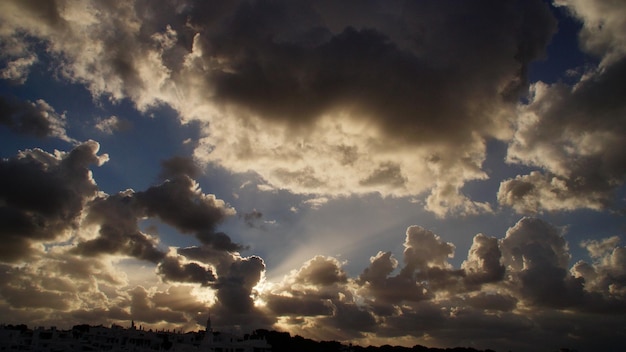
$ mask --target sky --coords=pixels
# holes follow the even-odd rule
[[[309,338],[357,344],[445,347],[462,346],[520,351],[562,348],[620,350],[626,340],[626,2],[607,0],[481,0],[245,1],[143,0],[3,0],[0,5],[0,314],[4,323],[66,328],[78,323],[136,325],[189,331],[202,329],[209,315],[216,330],[248,332],[257,328],[274,329]]]

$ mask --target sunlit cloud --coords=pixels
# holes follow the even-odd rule
[[[626,5],[615,1],[541,0],[456,2],[444,1],[211,1],[42,1],[7,0],[0,3],[0,125],[3,142],[0,176],[0,314],[10,323],[65,326],[75,323],[107,324],[137,321],[155,328],[199,329],[209,312],[217,327],[247,330],[270,327],[317,339],[368,344],[414,344],[524,350],[545,348],[614,349],[626,340],[622,327],[626,305],[626,252],[622,230],[626,153],[625,139]],[[550,56],[563,45],[559,36],[573,37],[582,60],[573,67]],[[540,60],[558,66],[559,79],[541,77]],[[173,121],[162,134],[150,134],[150,128],[163,128],[162,118]],[[132,185],[123,183],[138,175],[146,179]]]

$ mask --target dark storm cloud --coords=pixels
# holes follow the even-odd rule
[[[418,301],[428,299],[430,295],[426,287],[423,283],[416,281],[408,271],[402,271],[405,273],[392,276],[388,276],[397,267],[397,261],[392,257],[390,252],[379,252],[377,256],[372,258],[370,266],[364,270],[358,279],[359,284],[367,291],[363,294],[366,298],[370,296],[375,300],[374,307],[380,315],[391,314],[393,311],[392,305],[397,304],[403,301]]]
[[[421,301],[410,306],[407,305],[396,308],[394,314],[385,319],[385,324],[380,328],[378,333],[382,336],[393,337],[404,336],[408,331],[412,331],[412,336],[421,337],[427,334],[440,330],[447,321],[444,310],[438,304],[428,301]]]
[[[498,245],[498,239],[481,234],[477,234],[474,238],[466,260],[462,264],[462,269],[466,272],[465,282],[469,285],[473,285],[499,281],[503,279],[506,267],[501,262],[501,252]]]
[[[585,241],[580,245],[588,250],[593,262],[589,263],[582,261],[577,262],[571,269],[572,274],[578,278],[584,279],[587,290],[600,294],[602,298],[597,302],[598,297],[593,297],[596,301],[596,308],[606,312],[614,311],[615,308],[626,305],[625,296],[626,298],[626,247],[618,245],[619,240],[616,236],[598,241]]]
[[[151,187],[144,191],[136,193],[137,202],[143,206],[147,215],[157,217],[181,231],[187,233],[198,233],[206,231],[211,231],[228,216],[233,214],[234,210],[226,205],[214,196],[201,193],[195,181],[185,174],[167,181],[159,185]]]
[[[321,256],[316,256],[304,264],[299,270],[292,272],[289,278],[273,289],[273,293],[264,295],[263,299],[267,302],[267,306],[274,314],[290,317],[315,317],[315,324],[322,330],[334,331],[335,336],[344,339],[363,337],[364,332],[373,331],[376,325],[376,319],[374,313],[367,306],[356,304],[351,285],[346,273],[341,267],[341,263],[335,259]]]
[[[155,217],[183,232],[195,235],[199,241],[220,251],[234,251],[244,248],[240,245],[236,244],[224,233],[214,232],[215,227],[227,217],[234,213],[234,210],[212,195],[202,193],[196,182],[185,173],[190,171],[188,162],[181,159],[170,159],[164,166],[163,175],[175,176],[174,178],[140,192],[126,190],[115,195],[97,198],[90,204],[86,222],[90,224],[99,225],[99,236],[79,243],[73,252],[85,255],[110,254],[123,254],[157,263],[165,257],[165,251],[158,249],[158,239],[139,230],[138,221],[146,217]],[[176,268],[170,262],[162,264],[165,276],[198,277],[190,272],[199,269],[192,264]]]
[[[486,310],[501,311],[508,312],[516,308],[518,300],[515,297],[507,295],[503,295],[495,293],[490,294],[481,292],[477,295],[471,296],[466,299],[467,304],[472,307],[477,309]]]
[[[233,311],[241,315],[248,315],[255,311],[252,295],[266,268],[260,257],[242,257],[236,252],[244,247],[231,241],[226,234],[214,231],[216,225],[227,216],[234,214],[234,210],[212,195],[204,194],[188,175],[189,170],[178,163],[163,165],[173,179],[142,192],[127,190],[110,196],[99,191],[88,166],[105,162],[109,157],[97,155],[99,144],[90,140],[75,147],[71,152],[50,154],[38,149],[22,151],[16,157],[0,161],[0,175],[2,179],[0,217],[2,221],[2,263],[33,258],[24,267],[2,266],[0,290],[0,301],[15,310],[42,309],[48,312],[63,312],[75,316],[86,316],[85,307],[90,306],[100,310],[107,319],[126,319],[129,315],[119,314],[120,310],[129,309],[133,318],[148,323],[188,323],[191,312],[176,312],[166,307],[157,307],[145,289],[138,287],[129,292],[130,300],[126,306],[119,298],[127,279],[109,265],[109,254],[119,258],[134,258],[156,264],[156,273],[166,282],[196,283],[215,290],[220,302],[217,310],[224,319]],[[170,254],[159,248],[159,238],[139,230],[139,221],[148,217],[157,217],[182,231],[194,234],[203,246],[196,249],[180,249],[180,255]],[[55,244],[49,248],[36,249],[32,246],[42,242]],[[268,323],[268,319],[258,312],[258,318]],[[162,302],[168,297],[159,296]],[[40,274],[49,270],[48,275]]]
[[[169,159],[163,160],[161,163],[162,171],[160,175],[161,178],[164,179],[176,178],[185,175],[193,179],[200,175],[200,170],[192,158],[186,157],[176,156]]]
[[[297,316],[313,316],[328,315],[332,314],[332,308],[328,301],[320,300],[319,297],[312,297],[311,295],[304,294],[293,296],[275,295],[267,295],[267,307],[275,314],[281,316],[286,316],[290,315]]]
[[[211,247],[219,251],[223,251],[234,252],[246,249],[246,246],[238,243],[232,242],[232,239],[226,234],[222,232],[203,231],[196,234],[197,239],[203,244]]]
[[[131,297],[130,313],[133,319],[147,323],[156,323],[164,321],[174,323],[183,323],[187,321],[187,319],[181,311],[174,311],[167,308],[157,307],[152,300],[145,288],[140,286],[138,286],[129,292]]]
[[[87,201],[96,196],[98,189],[87,166],[94,164],[99,165],[108,159],[107,155],[97,156],[99,145],[93,141],[89,141],[75,147],[72,151],[65,153],[49,154],[39,149],[21,151],[16,157],[0,160],[0,201],[0,216],[3,225],[0,231],[4,244],[1,251],[0,260],[13,261],[21,258],[30,251],[30,243],[40,241],[51,241],[77,226],[78,217]]]
[[[626,25],[626,8],[623,3],[615,3],[603,1],[585,2],[564,0],[558,2],[580,21],[583,28],[579,34],[580,44],[583,49],[597,56],[600,62],[596,67],[576,68],[583,72],[571,86],[561,81],[550,85],[539,81],[531,87],[530,103],[521,106],[517,131],[509,146],[508,161],[539,167],[543,170],[503,181],[498,196],[499,203],[511,206],[520,213],[529,212],[567,210],[586,208],[600,210],[613,207],[617,201],[616,192],[626,179],[626,147],[624,140],[626,122],[626,85],[621,77],[626,76],[626,38],[621,34]]]
[[[526,92],[528,64],[542,56],[556,24],[545,1],[346,1],[261,1],[163,2],[156,6],[150,1],[54,2],[0,1],[0,32],[7,49],[22,56],[0,74],[22,80],[35,59],[24,36],[45,47],[47,57],[58,76],[85,85],[97,99],[130,99],[141,112],[160,103],[174,107],[182,121],[202,120],[203,138],[194,156],[234,171],[257,171],[270,187],[323,196],[378,191],[387,195],[429,195],[426,209],[444,216],[450,207],[470,215],[477,206],[460,193],[467,180],[484,179],[485,139],[494,137],[509,142],[508,160],[541,169],[503,182],[497,200],[521,212],[586,208],[603,209],[611,204],[613,192],[624,182],[624,48],[624,5],[618,2],[558,0],[583,21],[582,45],[601,59],[601,64],[585,72],[576,85],[535,83],[525,104],[516,103]],[[86,308],[109,319],[135,319],[151,323],[189,323],[205,306],[192,293],[192,288],[216,294],[211,314],[225,326],[260,326],[283,322],[290,331],[345,339],[388,337],[398,342],[417,337],[436,345],[474,345],[502,349],[557,349],[571,344],[612,350],[626,342],[623,329],[626,306],[626,250],[616,238],[583,242],[592,262],[579,261],[570,268],[570,254],[563,230],[535,218],[523,218],[500,239],[478,234],[459,269],[450,263],[455,247],[433,232],[415,225],[407,229],[401,264],[391,252],[380,251],[357,278],[350,278],[337,259],[316,256],[277,284],[257,289],[264,278],[265,264],[259,256],[243,257],[237,252],[247,248],[216,229],[235,210],[212,195],[203,193],[194,179],[198,174],[190,159],[174,158],[163,162],[162,183],[139,192],[129,190],[110,196],[99,193],[86,166],[103,162],[95,142],[85,142],[66,154],[30,150],[0,162],[0,219],[2,223],[0,261],[21,263],[0,268],[0,314],[9,317],[80,317],[95,318]],[[5,111],[24,110],[35,115],[0,115],[0,123],[20,132],[66,138],[62,116],[43,101],[28,103],[0,101]],[[128,284],[128,277],[112,269],[111,262],[132,257],[154,265],[168,291]],[[152,217],[198,239],[199,246],[161,249],[156,236],[141,231],[138,222]],[[259,220],[255,212],[243,216],[244,220]]]
[[[217,289],[217,294],[220,304],[230,312],[241,313],[251,311],[253,307],[252,288],[258,283],[261,278],[261,274],[265,271],[265,265],[263,261],[260,257],[252,256],[253,257],[241,258],[234,261],[227,267],[223,273],[218,271],[219,278],[215,286]]]
[[[263,298],[274,313],[315,324],[339,329],[344,339],[361,338],[367,331],[375,331],[378,337],[400,338],[404,336],[425,337],[443,345],[462,345],[470,341],[483,348],[516,346],[522,350],[531,350],[531,345],[562,346],[589,345],[597,337],[576,327],[591,315],[617,314],[622,320],[625,294],[623,263],[626,257],[626,247],[618,247],[619,238],[609,238],[599,241],[586,241],[581,244],[592,253],[593,263],[579,262],[569,269],[569,249],[562,230],[536,218],[522,218],[500,239],[478,234],[460,270],[454,268],[447,261],[455,248],[432,232],[418,226],[408,227],[402,268],[390,252],[379,252],[358,278],[320,280],[304,279],[317,276],[315,268],[324,268],[324,273],[342,272],[341,263],[332,258],[316,257],[292,273]],[[312,328],[289,325],[295,332],[315,334],[320,332]],[[566,311],[572,324],[561,321]],[[514,342],[518,336],[525,336],[526,342]],[[505,339],[502,343],[494,340],[494,334]]]
[[[212,271],[194,262],[186,263],[181,263],[177,258],[167,257],[157,265],[157,273],[166,281],[179,282],[198,283],[206,287],[211,282],[215,281],[216,279]]]
[[[486,117],[476,109],[488,99],[506,100],[525,84],[527,63],[541,55],[556,25],[546,6],[538,2],[481,2],[469,4],[423,1],[403,5],[389,4],[388,13],[398,18],[395,27],[389,29],[389,23],[362,20],[357,9],[350,18],[340,18],[333,11],[335,7],[298,2],[294,4],[255,2],[243,5],[229,16],[222,17],[220,31],[206,28],[212,35],[205,37],[206,52],[213,57],[228,57],[228,70],[213,77],[217,98],[252,110],[267,118],[282,119],[299,126],[338,106],[350,106],[388,131],[409,141],[422,142],[443,139],[468,137],[464,131],[477,129],[476,123],[483,124]],[[304,29],[288,16],[307,16],[308,36],[289,35],[287,30]],[[323,28],[333,19],[343,22],[337,32]],[[319,33],[317,41],[304,41],[315,33]],[[359,28],[350,28],[349,23],[363,21]],[[485,58],[489,58],[491,65],[485,65]],[[504,86],[499,91],[493,86]],[[199,19],[196,25],[204,26]],[[452,99],[458,104],[448,104]],[[439,18],[439,24],[431,18]]]
[[[254,302],[259,293],[253,289],[260,281],[265,271],[265,264],[262,258],[256,256],[242,257],[233,255],[225,258],[216,267],[217,281],[211,285],[216,291],[217,302],[211,308],[211,317],[221,326],[236,326],[246,330],[260,327],[269,327],[276,321],[276,317],[258,309]]]
[[[522,297],[535,305],[555,307],[565,307],[579,304],[583,297],[583,280],[574,278],[567,269],[570,257],[567,244],[559,230],[551,225],[541,220],[532,218],[524,218],[506,232],[506,236],[501,243],[503,261],[511,274],[517,276],[512,282],[517,285]]]
[[[102,254],[122,254],[155,263],[161,260],[165,254],[156,248],[156,240],[148,235],[137,231],[129,233],[119,231],[120,229],[113,226],[105,225],[101,225],[99,232],[99,236],[95,239],[79,243],[72,252],[76,254],[87,256],[94,256]]]
[[[43,100],[38,100],[34,103],[29,101],[22,101],[10,97],[0,96],[0,124],[4,125],[19,133],[32,135],[40,138],[52,136],[68,140],[68,138],[65,134],[65,120],[64,116],[59,114],[47,103]]]
[[[134,193],[129,190],[109,197],[95,199],[89,206],[89,211],[86,219],[86,223],[99,225],[98,237],[81,242],[73,249],[74,253],[87,256],[94,256],[102,254],[122,254],[156,263],[166,255],[157,248],[158,239],[140,231],[138,227],[138,221],[144,214],[134,198]]]
[[[378,315],[391,315],[395,310],[392,306],[404,302],[417,302],[432,299],[435,292],[446,291],[454,292],[464,289],[460,286],[466,274],[464,270],[453,269],[448,260],[454,254],[454,245],[443,241],[438,235],[419,226],[412,226],[407,229],[404,247],[404,265],[396,275],[390,275],[398,266],[398,261],[392,256],[391,252],[379,252],[377,256],[371,258],[370,266],[364,270],[356,282],[361,286],[362,294],[375,298],[371,303]]]
[[[183,122],[199,120],[211,128],[196,149],[198,159],[214,162],[234,172],[257,171],[270,187],[323,195],[378,192],[387,195],[422,195],[431,190],[426,209],[444,217],[449,210],[465,214],[490,211],[487,204],[478,204],[460,193],[465,181],[486,178],[482,168],[485,138],[509,139],[511,118],[515,113],[517,99],[526,93],[528,64],[541,57],[557,25],[547,4],[540,0],[478,1],[467,3],[429,0],[416,2],[373,1],[368,4],[296,1],[218,1],[207,4],[192,1],[166,2],[157,7],[146,1],[93,3],[83,7],[68,3],[49,3],[48,21],[40,21],[41,11],[18,1],[6,2],[6,30],[4,36],[10,42],[26,32],[49,45],[48,54],[64,78],[86,85],[95,97],[130,98],[141,111],[163,103],[175,108]],[[314,135],[315,145],[294,151],[294,140]],[[355,126],[368,126],[364,139],[348,130]],[[437,167],[421,165],[432,156],[443,160]],[[336,122],[334,136],[325,124],[329,118]],[[333,177],[337,169],[346,174],[344,178]],[[286,129],[289,133],[273,133],[273,128]],[[374,144],[365,141],[373,139],[384,141]],[[407,158],[388,157],[399,153]],[[278,151],[272,140],[283,146]]]
[[[329,328],[341,329],[343,334],[342,339],[351,338],[363,337],[365,333],[375,331],[377,327],[377,323],[375,315],[369,310],[354,303],[346,303],[338,301],[333,302],[333,315],[329,317],[327,315],[320,318],[320,324]]]

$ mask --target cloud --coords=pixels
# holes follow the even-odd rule
[[[496,311],[509,312],[516,308],[518,301],[515,297],[507,295],[503,295],[495,293],[489,293],[481,292],[477,294],[467,297],[466,301],[469,306],[480,310],[491,311]]]
[[[39,149],[19,151],[18,156],[0,161],[0,178],[2,179],[0,193],[0,215],[4,224],[0,233],[4,243],[0,257],[0,261],[16,261],[25,258],[34,251],[33,244],[52,241],[68,236],[76,228],[84,205],[97,195],[98,188],[88,167],[92,164],[100,165],[108,160],[107,154],[97,155],[100,145],[94,141],[89,141],[77,146],[70,152],[58,152],[51,154]]]
[[[398,261],[388,252],[379,252],[377,256],[370,258],[370,266],[364,270],[356,282],[360,286],[360,292],[372,306],[373,311],[382,316],[395,316],[402,305],[415,305],[419,302],[433,299],[437,291],[456,291],[458,285],[464,274],[459,270],[454,270],[448,262],[454,252],[454,245],[445,242],[436,234],[419,226],[410,226],[406,232],[405,249],[403,259],[404,265],[397,274],[391,275],[398,266]]]
[[[183,233],[193,233],[212,232],[216,226],[227,217],[235,214],[235,210],[229,206],[223,201],[210,194],[203,194],[196,181],[185,175],[168,180],[157,186],[154,186],[136,194],[137,202],[143,206],[147,216],[154,216],[175,227]]]
[[[93,200],[90,204],[84,224],[98,227],[98,236],[78,243],[74,252],[85,255],[114,254],[120,253],[151,262],[157,263],[166,257],[166,253],[158,247],[158,238],[139,230],[138,220],[148,217],[157,218],[184,233],[192,234],[201,242],[218,250],[235,251],[245,247],[231,241],[230,237],[223,233],[214,231],[217,225],[229,216],[235,214],[235,210],[213,195],[203,193],[195,181],[181,171],[177,158],[165,163],[162,175],[175,175],[173,179],[139,192],[127,190],[111,196],[105,195]],[[190,264],[177,268],[169,258],[162,268],[167,273],[174,274],[173,270],[179,270],[179,274],[186,276],[182,272],[199,269]],[[186,166],[182,171],[190,171]]]
[[[111,196],[98,191],[87,166],[104,162],[107,156],[98,156],[97,142],[89,141],[66,153],[49,154],[39,150],[24,151],[16,158],[3,160],[0,170],[32,186],[44,172],[52,181],[57,173],[65,176],[45,185],[53,189],[16,200],[5,190],[3,207],[36,215],[46,223],[67,215],[72,229],[66,236],[50,235],[39,237],[19,232],[29,246],[13,257],[5,255],[0,270],[0,311],[16,319],[57,324],[78,318],[92,323],[136,321],[154,327],[177,326],[195,330],[209,309],[216,326],[238,326],[242,329],[271,327],[321,339],[335,339],[365,344],[399,341],[443,346],[469,344],[480,348],[513,347],[530,350],[534,346],[591,346],[604,337],[608,347],[624,336],[606,336],[593,327],[602,316],[602,327],[615,330],[623,320],[626,286],[624,263],[626,251],[617,237],[580,242],[589,252],[592,262],[580,261],[570,267],[570,254],[563,230],[537,218],[522,218],[500,238],[477,234],[460,269],[450,263],[456,247],[435,233],[420,226],[407,227],[401,263],[390,251],[377,253],[358,277],[352,277],[342,268],[347,264],[333,257],[315,256],[277,282],[267,282],[265,261],[257,256],[243,256],[237,251],[243,248],[215,228],[232,208],[201,191],[191,178],[175,163],[163,166],[174,179],[138,192],[127,190]],[[137,222],[147,217],[159,218],[183,233],[194,235],[199,245],[181,248],[160,249],[158,236],[140,231]],[[52,206],[36,201],[71,183],[72,187]],[[154,203],[164,202],[188,210],[186,215]],[[2,177],[5,182],[19,188],[11,177]],[[3,237],[7,244],[19,237]]]
[[[447,2],[392,3],[375,1],[367,6],[351,4],[349,13],[333,2],[308,3],[304,1],[195,3],[165,4],[157,9],[144,1],[127,2],[47,4],[40,9],[15,0],[3,4],[4,13],[14,14],[4,18],[3,35],[14,48],[23,32],[48,46],[48,56],[63,78],[85,85],[96,98],[130,99],[141,112],[164,103],[177,111],[182,122],[200,121],[204,129],[194,155],[199,161],[217,164],[234,173],[257,172],[269,187],[320,197],[380,192],[384,196],[426,196],[427,209],[443,217],[450,213],[471,214],[491,211],[489,204],[475,201],[461,191],[466,182],[488,178],[482,167],[488,138],[509,139],[517,98],[526,91],[528,64],[541,57],[557,25],[547,5],[540,1],[513,1],[493,2],[460,5]]]
[[[157,267],[157,272],[165,281],[180,282],[199,283],[204,286],[206,286],[211,282],[215,281],[216,279],[211,269],[208,269],[195,262],[183,263],[177,258],[167,257],[159,263]]]
[[[255,209],[254,208],[251,212],[242,214],[242,217],[244,221],[247,226],[253,228],[258,227],[262,229],[263,229],[262,225],[257,225],[257,224],[263,217],[263,213],[260,212]]]
[[[199,167],[191,158],[176,156],[161,162],[162,170],[160,177],[164,179],[174,178],[186,175],[192,178],[196,178],[200,173]]]
[[[120,131],[126,131],[132,129],[133,125],[131,121],[113,115],[107,118],[102,118],[96,119],[95,128],[105,134],[111,135],[115,132]]]
[[[501,252],[497,238],[486,236],[482,234],[478,234],[473,238],[473,242],[469,250],[467,258],[460,267],[465,271],[465,282],[470,285],[501,281],[504,277],[506,268],[501,262]]]
[[[499,21],[517,12],[508,12],[508,4],[491,10],[498,21],[481,30],[510,34],[521,33],[530,37],[510,39],[524,41],[523,47],[532,49],[518,55],[519,61],[503,59],[505,51],[515,58],[518,46],[505,47],[495,41],[476,49],[451,47],[422,35],[417,28],[429,28],[434,38],[441,36],[449,39],[444,43],[478,44],[477,37],[466,36],[475,31],[430,23],[428,18],[444,16],[442,23],[458,23],[455,16],[477,19],[466,24],[471,28],[481,21],[485,10],[477,6],[456,8],[449,13],[442,10],[447,5],[423,6],[418,4],[404,7],[397,21],[403,28],[389,28],[377,18],[364,22],[362,28],[341,27],[331,30],[329,8],[317,8],[318,27],[329,26],[319,45],[306,47],[294,39],[285,41],[237,37],[251,18],[270,22],[260,4],[233,15],[232,27],[227,27],[236,37],[228,44],[219,44],[226,57],[234,57],[229,50],[242,46],[255,48],[255,56],[240,55],[229,61],[215,81],[217,97],[238,113],[228,114],[233,122],[242,116],[236,126],[251,125],[255,132],[245,133],[236,141],[213,132],[203,140],[203,148],[211,148],[210,154],[197,149],[197,155],[204,160],[218,162],[232,170],[242,172],[252,167],[275,187],[288,189],[298,193],[338,194],[379,192],[385,195],[414,195],[432,191],[428,209],[442,216],[449,211],[468,213],[488,211],[488,206],[473,202],[458,192],[467,180],[487,178],[480,169],[484,156],[483,138],[506,135],[506,111],[511,108],[504,97],[516,90],[515,85],[523,84],[524,63],[541,53],[541,42],[547,43],[554,25],[548,13],[526,3],[522,18]],[[480,55],[488,56],[496,64],[486,71]],[[533,33],[523,22],[532,18],[540,24]],[[274,139],[268,144],[264,131],[273,136],[288,136],[279,143]],[[235,127],[220,120],[220,127],[232,135]],[[501,90],[477,89],[495,83]],[[207,47],[216,48],[211,38],[201,43]],[[307,134],[294,134],[298,128],[304,128]],[[385,14],[396,15],[394,6]],[[326,174],[324,170],[333,170],[333,176]],[[263,29],[271,32],[275,28],[268,26]],[[510,29],[505,23],[517,23]],[[372,141],[385,140],[381,145]],[[278,99],[282,104],[270,104]],[[393,160],[384,156],[394,154]]]
[[[408,273],[432,267],[437,267],[444,268],[449,267],[448,259],[453,257],[455,247],[452,243],[443,242],[439,236],[430,231],[418,226],[410,226],[406,232],[406,239],[404,245],[404,261],[406,265],[402,270]]]
[[[100,192],[88,168],[106,161],[94,141],[77,143],[72,151],[49,153],[33,148],[0,162],[0,249],[0,316],[47,326],[83,317],[95,323],[137,320],[157,326],[197,328],[198,314],[210,308],[215,322],[223,326],[274,327],[322,339],[339,339],[363,344],[396,342],[445,346],[460,345],[502,349],[556,349],[569,345],[610,349],[624,344],[625,251],[616,238],[582,242],[591,259],[570,265],[571,256],[564,230],[537,218],[523,218],[498,238],[478,234],[459,268],[450,263],[456,246],[420,225],[407,227],[405,242],[374,250],[368,266],[351,278],[342,260],[317,255],[279,282],[266,282],[264,259],[240,254],[248,248],[218,229],[236,209],[199,187],[197,166],[209,162],[228,171],[259,174],[263,190],[284,190],[306,196],[305,206],[320,207],[335,197],[376,192],[383,196],[416,198],[437,216],[493,212],[492,205],[472,199],[462,191],[468,181],[488,179],[484,164],[489,139],[508,143],[507,160],[533,170],[502,182],[497,201],[520,213],[612,207],[616,191],[624,182],[623,127],[623,5],[616,2],[557,1],[582,22],[581,46],[601,60],[597,67],[588,67],[576,84],[527,82],[528,66],[542,55],[557,24],[543,1],[413,2],[374,1],[340,6],[335,1],[229,1],[164,3],[156,8],[150,1],[64,2],[7,0],[0,4],[0,34],[5,64],[1,75],[23,82],[34,59],[49,66],[59,79],[84,85],[96,99],[130,100],[141,113],[165,104],[176,111],[182,123],[197,121],[202,133],[192,159],[176,157],[163,161],[160,182],[144,190],[127,190],[111,195]],[[3,99],[2,123],[17,132],[66,139],[64,117],[42,100],[31,103]],[[164,248],[157,234],[139,227],[143,220],[159,221],[198,242],[183,248]],[[101,129],[119,127],[119,120],[102,120]],[[404,252],[396,257],[392,250],[403,244]],[[241,215],[257,220],[261,211]]]
[[[93,256],[104,254],[122,254],[156,263],[166,255],[157,248],[158,240],[150,235],[140,231],[138,227],[138,220],[142,217],[143,213],[134,198],[134,193],[130,190],[115,195],[97,198],[89,204],[89,210],[86,220],[86,225],[92,224],[98,227],[98,236],[78,243],[72,251],[80,255]]]
[[[301,332],[314,335],[327,336],[344,340],[352,338],[364,337],[363,332],[373,331],[376,325],[375,315],[368,309],[362,305],[356,304],[352,284],[339,261],[330,257],[317,256],[307,262],[299,269],[293,271],[272,289],[271,293],[262,296],[268,307],[274,313],[297,320],[302,319],[308,320],[310,324],[298,327],[288,326],[291,331],[294,327],[296,333]]]
[[[464,274],[461,270],[453,270],[448,261],[454,254],[454,245],[443,241],[438,235],[419,226],[412,226],[407,229],[403,257],[404,265],[397,274],[391,275],[398,266],[398,261],[392,256],[391,252],[380,252],[374,257],[370,258],[370,266],[364,270],[356,282],[360,286],[361,294],[369,300],[378,315],[394,315],[401,304],[409,304],[432,299],[436,291],[455,290]]]
[[[579,35],[580,42],[583,49],[602,58],[601,66],[606,67],[623,58],[626,54],[626,35],[622,34],[626,24],[626,7],[620,3],[603,0],[588,2],[577,0],[556,0],[555,4],[566,8],[583,23],[583,27]]]
[[[477,234],[460,271],[447,262],[455,248],[432,232],[418,226],[408,227],[402,267],[390,252],[380,252],[370,259],[370,265],[356,278],[346,277],[337,259],[318,256],[304,263],[300,269],[294,270],[262,296],[271,312],[284,316],[277,325],[309,336],[324,336],[379,344],[411,336],[410,343],[446,346],[470,344],[484,348],[513,347],[523,350],[532,350],[533,346],[589,346],[600,341],[594,335],[575,327],[593,314],[612,314],[623,307],[623,249],[616,238],[582,243],[594,253],[595,263],[579,262],[569,269],[569,249],[561,230],[538,218],[522,218],[500,239]],[[506,346],[494,340],[494,333],[507,341]],[[326,279],[318,279],[317,269],[322,269]],[[567,314],[570,325],[560,320]],[[327,331],[326,327],[332,327],[336,332]],[[518,340],[523,335],[527,340]]]
[[[138,286],[131,291],[130,290],[131,299],[130,312],[134,319],[148,323],[155,323],[161,321],[167,321],[175,324],[185,322],[186,320],[182,313],[158,307],[153,304],[146,289],[140,286]]]
[[[624,132],[615,122],[620,120],[623,107],[619,97],[624,88],[622,83],[615,79],[626,67],[626,59],[600,72],[593,73],[572,88],[560,83],[549,85],[539,82],[533,86],[534,95],[530,103],[522,108],[524,112],[507,156],[510,161],[538,166],[546,170],[504,181],[497,196],[501,203],[512,206],[520,212],[543,210],[570,210],[579,208],[602,209],[609,207],[614,201],[614,192],[623,181],[626,174],[623,164],[624,159],[621,136]],[[542,131],[541,135],[534,131]]]
[[[50,137],[54,137],[69,142],[77,142],[66,135],[66,119],[65,114],[58,114],[53,107],[49,105],[46,101],[39,99],[34,102],[26,101],[21,101],[14,98],[0,96],[0,124],[4,125],[16,132],[23,134],[32,135],[39,138]]]
[[[584,241],[580,245],[587,250],[594,261],[590,264],[583,261],[579,261],[572,267],[571,271],[574,276],[585,279],[585,287],[588,291],[600,293],[604,298],[613,302],[620,301],[623,305],[623,300],[626,295],[626,272],[624,264],[626,263],[626,247],[617,246],[620,242],[618,236],[598,240]]]
[[[520,296],[534,305],[556,307],[565,307],[573,305],[578,305],[583,298],[583,281],[575,278],[570,275],[567,269],[570,257],[566,241],[556,228],[541,220],[530,218],[523,218],[513,227],[508,230],[506,236],[501,243],[502,261],[512,275],[518,276],[512,282],[518,286]]]
[[[599,210],[613,207],[616,201],[615,193],[626,177],[623,130],[625,85],[618,77],[624,76],[626,68],[626,40],[622,34],[626,21],[624,4],[605,1],[584,2],[562,0],[555,3],[568,9],[583,25],[579,37],[582,49],[599,57],[600,63],[595,67],[588,68],[575,84],[571,86],[561,82],[549,84],[540,81],[531,85],[529,103],[520,105],[516,131],[509,145],[507,158],[509,162],[538,167],[542,171],[534,171],[502,182],[497,198],[501,204],[512,206],[518,212],[556,211],[583,208]]]
[[[12,61],[7,62],[6,67],[0,71],[0,78],[8,80],[13,81],[20,84],[24,84],[29,73],[30,68],[33,64],[37,62],[37,57],[31,54],[31,55],[20,57]]]
[[[249,320],[250,326],[269,326],[273,320],[260,312],[254,305],[255,286],[261,281],[265,271],[264,261],[257,256],[242,257],[237,251],[245,247],[232,241],[228,235],[215,231],[217,225],[235,211],[214,196],[202,193],[196,182],[186,174],[190,172],[188,161],[181,159],[165,162],[163,174],[174,178],[140,192],[128,190],[111,195],[99,191],[89,168],[91,164],[99,165],[108,160],[108,155],[98,155],[98,142],[89,141],[75,147],[72,151],[50,154],[38,149],[21,151],[16,158],[2,160],[0,167],[3,183],[2,199],[3,241],[0,293],[0,308],[17,317],[26,318],[28,310],[36,310],[40,320],[57,323],[81,317],[91,322],[113,321],[131,319],[161,326],[173,324],[195,329],[198,312],[206,313],[209,301],[213,306],[216,318],[226,324],[232,323],[231,319]],[[158,235],[140,231],[139,220],[157,217],[182,232],[194,235],[200,246],[162,250]],[[201,293],[182,290],[180,284],[211,292],[216,301],[198,299]],[[182,311],[173,308],[178,306],[171,297],[184,295],[189,302]]]

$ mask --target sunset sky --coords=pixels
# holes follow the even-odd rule
[[[149,328],[201,330],[210,312],[214,328],[233,332],[266,327],[315,339],[357,344],[445,347],[462,346],[500,350],[620,350],[626,343],[626,2],[610,0],[414,0],[225,1],[178,0],[2,0],[0,8],[0,323],[69,327],[78,323],[130,325],[130,320]]]

